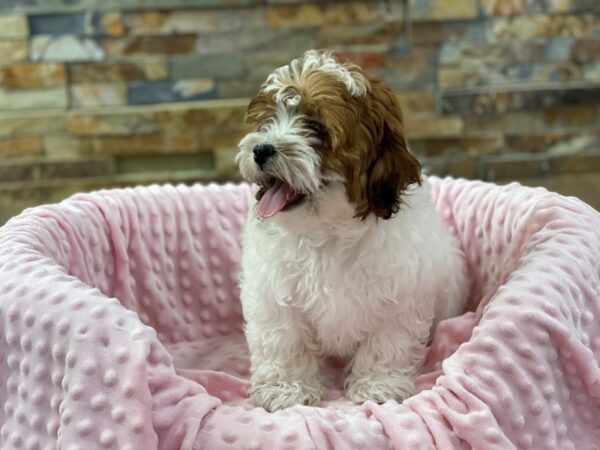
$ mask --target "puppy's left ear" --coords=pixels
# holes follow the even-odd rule
[[[272,95],[266,93],[262,87],[261,89],[253,99],[249,103],[245,117],[245,122],[251,124],[260,123],[264,118],[266,116],[275,109],[275,103]]]
[[[371,85],[371,100],[372,114],[379,118],[378,131],[379,141],[367,170],[366,191],[368,210],[358,214],[364,218],[370,213],[374,213],[377,217],[388,219],[400,210],[401,198],[402,194],[410,184],[421,183],[421,167],[417,159],[408,149],[403,126],[402,113],[395,95],[385,86],[380,82],[374,81]]]

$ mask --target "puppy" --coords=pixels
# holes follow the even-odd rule
[[[440,320],[460,313],[467,295],[463,257],[437,215],[426,180],[422,176],[419,163],[408,148],[400,109],[394,94],[379,81],[368,76],[358,66],[338,61],[330,52],[310,51],[271,73],[249,106],[246,119],[255,129],[241,140],[236,161],[245,180],[260,186],[244,232],[241,295],[251,359],[251,400],[270,412],[297,404],[311,405],[320,401],[319,362],[326,357],[340,358],[347,362],[344,387],[348,398],[356,402],[403,400],[414,392],[413,380],[423,359],[432,330]]]

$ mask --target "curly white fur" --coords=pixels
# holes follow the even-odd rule
[[[244,237],[242,299],[252,363],[252,397],[255,403],[271,411],[297,404],[315,404],[321,396],[317,362],[324,356],[333,355],[348,359],[348,373],[345,384],[347,396],[355,401],[372,400],[382,402],[390,399],[403,400],[413,393],[413,379],[424,356],[430,332],[437,322],[460,312],[466,298],[466,283],[462,258],[451,237],[444,228],[432,203],[427,182],[420,186],[412,186],[405,195],[402,210],[389,221],[369,217],[363,221],[355,218],[353,206],[347,201],[342,181],[332,181],[300,206],[264,222],[251,207]]]
[[[321,183],[319,167],[320,159],[313,147],[319,141],[313,136],[309,135],[301,125],[302,115],[288,110],[285,105],[279,104],[275,115],[258,131],[247,134],[239,144],[240,151],[236,156],[236,161],[244,178],[251,181],[260,182],[262,177],[270,175],[259,170],[254,161],[252,149],[258,144],[267,143],[274,145],[279,149],[278,157],[272,161],[271,171],[277,173],[278,177],[290,184],[299,192],[307,193],[316,191]]]
[[[344,65],[339,63],[333,56],[331,52],[326,52],[314,50],[308,50],[303,56],[303,58],[294,60],[288,65],[283,66],[277,69],[271,74],[267,78],[264,88],[265,92],[271,92],[275,91],[277,102],[286,102],[287,89],[289,80],[299,80],[302,74],[316,67],[321,72],[334,74],[342,80],[351,95],[355,97],[360,97],[366,94],[370,88],[370,84],[366,77],[360,72],[356,71],[351,71]],[[292,104],[296,101],[292,99]]]

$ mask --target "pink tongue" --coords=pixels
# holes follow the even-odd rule
[[[293,197],[295,193],[292,187],[283,181],[277,180],[274,185],[269,188],[260,199],[258,206],[258,211],[261,218],[269,218],[273,216],[278,212],[285,207],[289,199]]]

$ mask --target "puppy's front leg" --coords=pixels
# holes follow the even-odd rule
[[[261,315],[260,319],[256,317],[250,317],[247,322],[246,332],[250,348],[252,368],[251,385],[251,397],[254,404],[264,408],[269,411],[273,411],[289,407],[296,404],[311,405],[318,403],[321,395],[321,386],[318,379],[318,362],[314,349],[309,348],[310,343],[306,332],[288,309],[280,309],[276,315]]]
[[[345,381],[346,396],[353,401],[360,403],[369,400],[381,403],[391,400],[403,401],[414,393],[414,378],[426,352],[426,348],[419,338],[396,324],[389,324],[382,327],[363,342],[351,362],[350,372]]]

